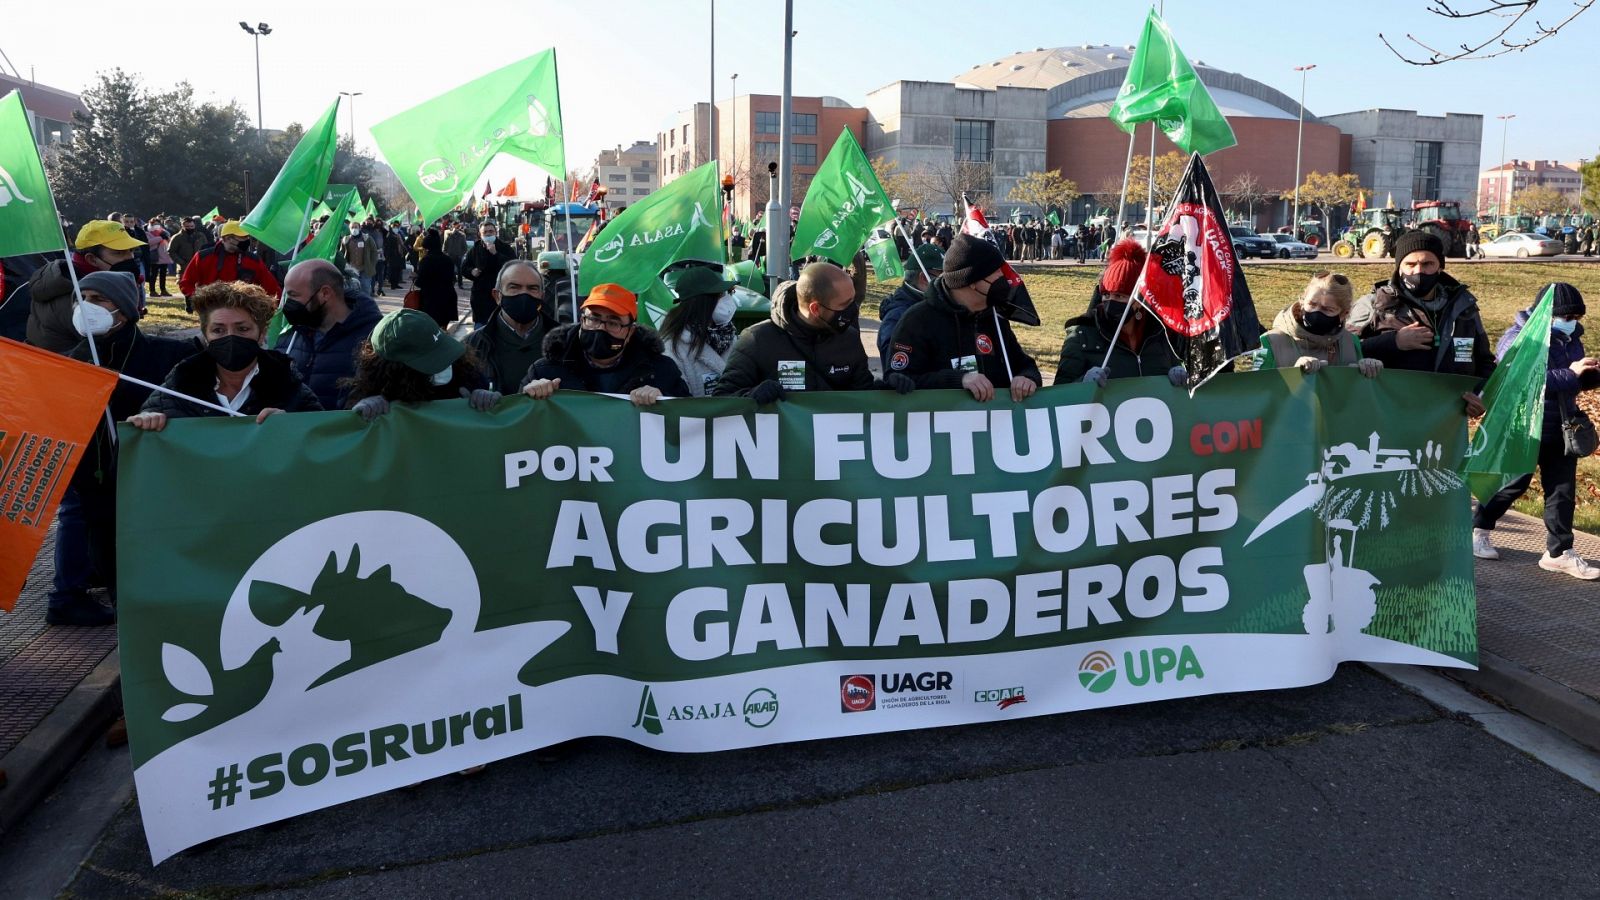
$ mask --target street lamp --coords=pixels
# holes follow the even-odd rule
[[[339,95],[351,98],[349,106],[350,129],[350,133],[352,144],[352,154],[354,151],[355,139],[354,108],[355,98],[364,94],[360,91],[354,92],[339,91]]]
[[[724,196],[724,208],[728,210],[728,216],[732,218],[732,198],[735,182],[733,175],[727,173],[721,177],[721,186]],[[732,231],[729,229],[727,252],[728,258],[732,259],[733,243]]]
[[[1290,233],[1298,240],[1299,236],[1299,208],[1300,178],[1302,159],[1303,131],[1305,110],[1304,103],[1306,88],[1306,78],[1309,71],[1316,68],[1315,64],[1296,66],[1293,70],[1302,73],[1302,89],[1299,108],[1299,124],[1297,132],[1297,150],[1294,183],[1295,181],[1291,229]]]
[[[254,38],[255,52],[256,76],[258,100],[258,137],[263,130],[262,119],[261,84],[259,48],[259,37],[272,34],[272,30],[267,23],[262,22],[253,27],[248,22],[240,21],[239,26]]]
[[[1504,210],[1507,205],[1510,191],[1506,181],[1511,180],[1510,187],[1514,187],[1514,178],[1509,179],[1505,168],[1506,144],[1506,138],[1510,120],[1515,118],[1516,114],[1504,114],[1496,117],[1503,122],[1502,145],[1500,159],[1500,178],[1499,195],[1497,199],[1497,215],[1505,215]]]
[[[737,130],[737,82],[738,74],[734,73],[730,77],[732,85],[731,89],[730,108],[731,121],[730,126],[730,145],[731,159],[729,171],[737,176],[737,143],[739,139],[739,134]]]

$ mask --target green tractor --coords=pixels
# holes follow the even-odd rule
[[[1384,254],[1386,228],[1393,226],[1397,234],[1403,230],[1401,209],[1393,208],[1372,208],[1364,211],[1353,218],[1342,238],[1334,243],[1332,249],[1335,256],[1344,259],[1355,257],[1370,258],[1381,258]]]
[[[1439,239],[1445,248],[1447,258],[1466,258],[1466,238],[1471,222],[1461,217],[1459,203],[1455,201],[1414,201],[1413,206],[1414,218],[1413,229],[1430,233]]]
[[[1486,242],[1491,241],[1506,233],[1528,233],[1533,231],[1535,227],[1535,221],[1532,216],[1524,215],[1502,215],[1492,219],[1486,219],[1480,222],[1479,232],[1481,241]]]

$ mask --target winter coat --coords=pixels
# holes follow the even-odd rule
[[[197,227],[191,231],[186,231],[181,228],[170,237],[168,251],[174,262],[182,267],[187,267],[197,253],[212,245],[210,234],[203,228]]]
[[[1352,334],[1342,328],[1329,335],[1316,335],[1309,332],[1293,314],[1295,304],[1290,304],[1275,317],[1272,328],[1261,336],[1261,349],[1255,353],[1255,369],[1285,368],[1293,367],[1301,356],[1310,356],[1327,361],[1330,365],[1343,366],[1355,365],[1362,357],[1359,343]]]
[[[547,312],[543,313],[530,334],[531,348],[514,352],[507,349],[514,344],[515,335],[498,310],[489,324],[474,329],[465,339],[465,343],[477,357],[491,388],[502,393],[511,393],[522,384],[529,370],[543,356],[543,339],[560,324]],[[554,308],[548,300],[545,305],[546,310]]]
[[[443,252],[453,260],[459,260],[467,253],[467,239],[462,232],[452,229],[443,237]]]
[[[455,291],[456,269],[453,259],[445,253],[429,253],[422,257],[417,264],[414,281],[421,294],[421,309],[443,328],[456,319],[459,314],[458,303]]]
[[[348,390],[339,382],[354,375],[357,353],[383,315],[373,299],[362,294],[351,293],[344,296],[351,312],[344,319],[324,332],[314,328],[293,328],[281,333],[274,348],[290,357],[295,372],[313,391],[324,409],[345,409]]]
[[[692,396],[707,396],[725,368],[728,356],[732,351],[731,345],[726,353],[720,354],[708,343],[702,346],[697,353],[691,354],[692,338],[684,332],[664,341],[665,353],[678,367]]]
[[[75,303],[72,280],[66,268],[67,262],[57,258],[36,270],[30,277],[30,305],[26,328],[27,343],[58,354],[68,354],[82,339],[72,324],[72,315]],[[71,256],[79,279],[98,270],[88,264],[83,254],[76,252]]]
[[[1044,384],[1034,359],[1024,351],[1011,329],[1010,322],[988,308],[974,314],[958,303],[947,290],[942,277],[931,283],[922,301],[907,310],[896,327],[885,367],[886,372],[900,372],[913,378],[919,388],[961,388],[964,377],[970,370],[982,373],[995,386],[1008,387],[1013,376],[1027,377],[1038,385]]]
[[[689,390],[676,364],[664,354],[663,344],[655,332],[642,326],[636,327],[617,364],[605,369],[594,368],[583,352],[578,338],[579,324],[573,323],[557,327],[545,336],[542,358],[535,362],[518,386],[519,390],[536,379],[561,379],[560,390],[575,390],[600,393],[628,393],[640,387],[653,386],[669,397],[688,397]]]
[[[171,265],[174,261],[170,251],[170,240],[165,230],[157,227],[152,227],[147,230],[153,254],[153,262],[157,265]]]
[[[195,341],[143,334],[131,320],[113,334],[101,339],[96,346],[102,367],[154,384],[160,384],[176,364],[195,352]],[[103,416],[71,481],[74,488],[89,489],[112,484],[104,476],[115,469],[117,445],[109,433],[109,428]],[[121,422],[139,411],[153,390],[119,378],[107,404],[113,421]],[[92,362],[93,358],[87,340],[82,340],[66,355],[81,362]]]
[[[748,396],[755,387],[767,380],[778,381],[787,391],[860,390],[882,386],[872,375],[858,329],[852,327],[841,333],[812,327],[800,319],[796,282],[781,283],[774,292],[769,320],[757,323],[744,330],[734,342],[723,370],[710,393],[715,396]],[[803,368],[803,382],[784,371]]]
[[[1477,299],[1465,286],[1441,271],[1436,288],[1446,298],[1442,308],[1433,313],[1405,296],[1398,273],[1385,282],[1375,283],[1374,291],[1356,300],[1345,327],[1360,337],[1362,355],[1380,360],[1386,368],[1468,375],[1486,380],[1495,368],[1495,360],[1488,337],[1482,324]],[[1395,333],[1406,321],[1416,321],[1430,326],[1435,333],[1435,347],[1401,351]],[[1394,292],[1380,295],[1377,289],[1387,284]]]
[[[915,291],[904,283],[881,303],[879,309],[879,318],[880,322],[877,338],[880,360],[888,360],[893,336],[898,325],[906,311],[924,299],[926,293]]]
[[[1580,322],[1570,336],[1551,330],[1544,397],[1542,441],[1562,441],[1561,424],[1563,415],[1572,416],[1577,410],[1576,397],[1579,392],[1600,386],[1600,371],[1591,371],[1580,377],[1570,369],[1571,364],[1584,358],[1586,354],[1582,341],[1584,327]],[[1502,358],[1531,316],[1532,307],[1517,312],[1512,326],[1505,333],[1496,346],[1496,360]]]
[[[1120,311],[1114,317],[1106,305],[1098,304],[1091,311],[1066,323],[1066,334],[1060,353],[1060,358],[1053,385],[1078,383],[1090,369],[1105,364],[1109,378],[1130,378],[1166,375],[1169,370],[1181,363],[1168,334],[1158,318],[1147,312],[1143,320],[1144,330],[1136,349],[1132,349],[1123,341],[1114,339],[1121,316]],[[1115,345],[1107,362],[1107,349]]]
[[[180,290],[185,297],[192,297],[201,286],[217,282],[242,281],[255,284],[263,288],[269,296],[276,298],[281,292],[281,286],[266,265],[257,256],[241,253],[229,254],[218,244],[200,251],[189,265],[184,266],[180,283]]]
[[[492,294],[500,269],[506,264],[516,259],[515,252],[509,244],[497,238],[491,246],[479,241],[467,253],[461,267],[462,273],[472,281],[471,296],[473,301],[480,306],[493,304]],[[470,274],[476,269],[477,275]]]
[[[380,248],[377,241],[372,235],[364,233],[355,233],[347,236],[342,242],[342,253],[347,264],[365,277],[371,277],[376,274]]]
[[[293,372],[289,357],[275,351],[263,351],[258,358],[258,371],[250,383],[250,395],[238,412],[246,416],[254,416],[268,408],[278,408],[287,412],[320,411],[324,408],[310,388]],[[203,349],[174,365],[161,386],[191,397],[216,403],[217,364]],[[225,413],[160,392],[152,392],[142,405],[141,412],[160,412],[171,418],[218,417]]]

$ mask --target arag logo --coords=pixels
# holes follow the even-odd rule
[[[748,694],[742,705],[744,720],[746,724],[756,728],[763,728],[771,724],[777,718],[779,711],[779,702],[776,693],[769,689],[761,687],[753,690]]]
[[[1103,693],[1111,688],[1116,681],[1117,671],[1114,659],[1110,654],[1102,650],[1095,650],[1085,656],[1079,666],[1079,682],[1092,693]]]
[[[869,711],[876,708],[876,697],[875,676],[867,674],[840,676],[840,692],[841,712],[848,713]]]

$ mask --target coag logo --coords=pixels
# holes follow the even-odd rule
[[[1110,689],[1116,681],[1117,670],[1113,656],[1102,650],[1095,650],[1085,656],[1079,666],[1079,679],[1081,684],[1093,693],[1102,693]]]
[[[454,165],[442,157],[435,157],[424,162],[418,167],[417,175],[423,187],[435,193],[444,194],[458,192],[459,176]]]
[[[840,677],[840,691],[841,711],[846,713],[868,711],[876,708],[875,676],[858,674]]]
[[[772,690],[762,687],[752,690],[746,697],[743,704],[744,721],[752,727],[763,728],[771,724],[779,714],[779,703],[777,695]]]
[[[974,703],[994,703],[999,709],[1004,710],[1014,705],[1026,702],[1025,690],[1021,685],[1007,688],[980,690],[974,692]]]

